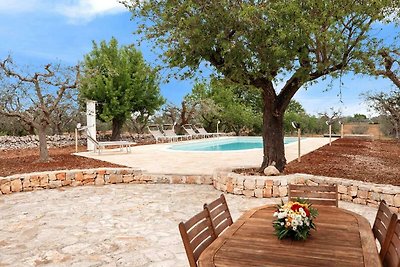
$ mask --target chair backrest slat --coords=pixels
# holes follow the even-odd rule
[[[151,125],[147,126],[148,129],[151,134],[155,137],[164,137],[165,135],[161,132],[160,128],[156,125]]]
[[[310,203],[317,205],[338,206],[338,192],[337,185],[330,185],[322,186],[324,185],[315,186],[301,185],[289,184],[289,190],[288,195],[289,201],[294,201],[298,198],[308,199]]]
[[[174,129],[174,125],[172,124],[164,124],[162,128],[162,129],[164,133],[167,137],[179,137],[179,135],[177,135]]]
[[[225,210],[221,213],[217,214],[217,216],[212,216],[211,214],[211,217],[213,221],[213,225],[217,226],[222,223],[222,222],[226,220],[227,221],[231,221],[226,219],[230,217],[230,214],[227,214],[227,211]]]
[[[225,229],[231,225],[232,225],[233,221],[227,204],[226,200],[223,194],[221,194],[221,196],[217,199],[208,204],[204,204],[204,208],[208,211],[209,214],[211,219],[213,228],[215,232],[216,236],[219,236]]]
[[[184,245],[187,256],[191,267],[197,267],[197,261],[200,255],[216,238],[215,233],[213,229],[211,219],[207,210],[204,210],[194,216],[187,221],[179,223],[179,228],[180,232]]]
[[[183,129],[189,134],[192,135],[199,135],[193,130],[195,129],[193,129],[191,124],[186,124],[182,125]]]
[[[174,130],[170,129],[165,129],[163,130],[165,135],[169,137],[179,137],[175,132]]]
[[[215,239],[214,239],[210,237],[208,237],[205,241],[198,246],[194,252],[194,257],[196,260],[197,261],[201,254]]]
[[[205,135],[210,134],[205,130],[206,129],[202,127],[200,128],[196,127],[196,130],[201,134],[207,134]]]
[[[384,246],[384,245],[386,241],[388,237],[389,239],[389,230],[395,224],[397,219],[397,215],[391,211],[384,200],[382,200],[379,206],[372,229],[374,236],[378,241],[381,247],[380,256],[382,260],[383,256],[386,252]]]
[[[394,214],[396,218],[395,222],[390,224],[387,235],[387,238],[381,250],[382,254],[381,257],[383,265],[383,266],[388,267],[399,267],[400,265],[400,221],[396,219],[398,217]]]
[[[198,235],[194,238],[192,239],[191,244],[192,247],[195,255],[196,255],[196,252],[200,253],[197,255],[199,256],[200,254],[204,249],[202,251],[200,245],[204,242],[208,243],[209,244],[214,240],[211,236],[209,231],[205,230],[206,231],[203,231]],[[195,256],[196,259],[198,259],[199,258]]]
[[[188,236],[190,240],[192,240],[201,233],[209,226],[209,222],[208,221],[204,219],[198,223],[193,227],[187,231]]]
[[[214,231],[217,233],[221,233],[231,225],[233,225],[231,224],[233,223],[228,220],[224,220],[224,221],[216,226]]]
[[[213,209],[210,209],[210,212],[211,218],[214,218],[218,216],[225,211],[226,211],[226,208],[224,204],[222,203],[221,203]]]

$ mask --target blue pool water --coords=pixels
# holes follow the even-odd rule
[[[206,140],[199,142],[187,144],[179,144],[168,147],[172,150],[185,151],[234,151],[239,150],[258,149],[263,148],[263,143],[261,137],[235,137],[233,138],[223,138],[215,140]],[[294,137],[285,137],[284,142],[286,144],[294,142],[298,139]]]

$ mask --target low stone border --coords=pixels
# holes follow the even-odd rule
[[[17,192],[37,190],[58,188],[66,186],[71,186],[98,185],[124,183],[137,184],[158,184],[162,183],[169,184],[212,184],[212,177],[205,175],[175,175],[149,174],[141,171],[128,168],[101,168],[97,169],[77,170],[70,170],[43,172],[16,175],[5,177],[0,177],[0,194],[9,194]]]
[[[304,174],[296,174],[281,176],[246,176],[231,172],[232,169],[216,170],[213,176],[213,184],[215,188],[221,191],[238,195],[244,195],[248,197],[266,198],[275,197],[287,197],[288,193],[288,183],[294,184],[323,185],[338,184],[339,200],[350,202],[376,207],[378,207],[379,201],[384,200],[394,212],[400,212],[400,186],[385,185],[338,178],[334,178]]]
[[[213,176],[205,175],[178,175],[150,174],[142,171],[129,168],[100,168],[96,169],[76,170],[69,170],[42,172],[16,175],[5,177],[0,177],[0,195],[26,191],[58,188],[66,186],[72,186],[99,185],[123,183],[136,184],[201,184],[212,185],[218,190],[238,195],[244,195],[248,197],[266,198],[277,197],[286,197],[288,192],[287,183],[314,185],[333,184],[337,184],[339,193],[340,200],[376,207],[381,200],[385,200],[392,210],[396,212],[400,212],[400,187],[398,186],[376,184],[338,178],[334,178],[301,174],[297,174],[281,176],[245,176],[235,173],[230,169],[219,170],[215,171]]]

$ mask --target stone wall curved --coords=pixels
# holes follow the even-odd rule
[[[318,185],[331,184],[338,184],[339,200],[376,207],[381,200],[385,200],[391,209],[396,212],[400,212],[400,187],[398,186],[376,184],[338,178],[334,178],[301,174],[296,174],[281,176],[246,176],[235,173],[230,169],[217,170],[212,177],[208,175],[176,175],[150,174],[142,171],[129,168],[99,168],[97,169],[52,171],[14,175],[6,177],[0,177],[0,195],[26,191],[58,188],[66,186],[102,185],[119,183],[140,184],[200,184],[213,185],[216,189],[224,192],[248,197],[267,198],[276,197],[278,198],[287,197],[288,190],[287,185],[291,183],[296,184]]]
[[[5,177],[0,177],[0,194],[9,194],[17,192],[30,191],[34,190],[58,188],[66,186],[72,186],[99,185],[123,183],[138,184],[157,184],[161,183],[170,184],[212,184],[212,177],[209,175],[174,175],[152,174],[145,173],[141,171],[128,168],[99,168],[98,169],[76,170],[51,171],[25,174],[21,174]]]
[[[306,174],[296,174],[280,176],[246,176],[235,173],[230,169],[216,170],[213,176],[213,184],[215,188],[221,191],[238,195],[244,195],[248,197],[266,198],[275,197],[287,197],[288,193],[288,184],[326,185],[338,184],[339,199],[343,201],[351,202],[370,206],[377,207],[381,200],[385,200],[391,209],[396,212],[400,212],[400,187],[398,186],[377,184],[358,181],[339,178],[335,178],[319,176],[315,176]]]

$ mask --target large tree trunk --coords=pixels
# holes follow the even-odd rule
[[[263,95],[264,108],[263,109],[263,133],[264,153],[262,165],[260,170],[264,170],[267,166],[271,165],[275,165],[278,170],[282,172],[286,164],[286,161],[284,147],[284,138],[283,123],[284,111],[280,111],[281,109],[276,107],[276,98],[272,95],[264,92]]]
[[[38,130],[39,142],[40,157],[39,161],[42,162],[46,162],[50,161],[47,145],[46,126],[41,126],[36,129]]]
[[[124,121],[117,118],[113,118],[112,123],[112,133],[111,140],[113,141],[120,140],[121,138],[121,133],[122,127],[124,123]]]

